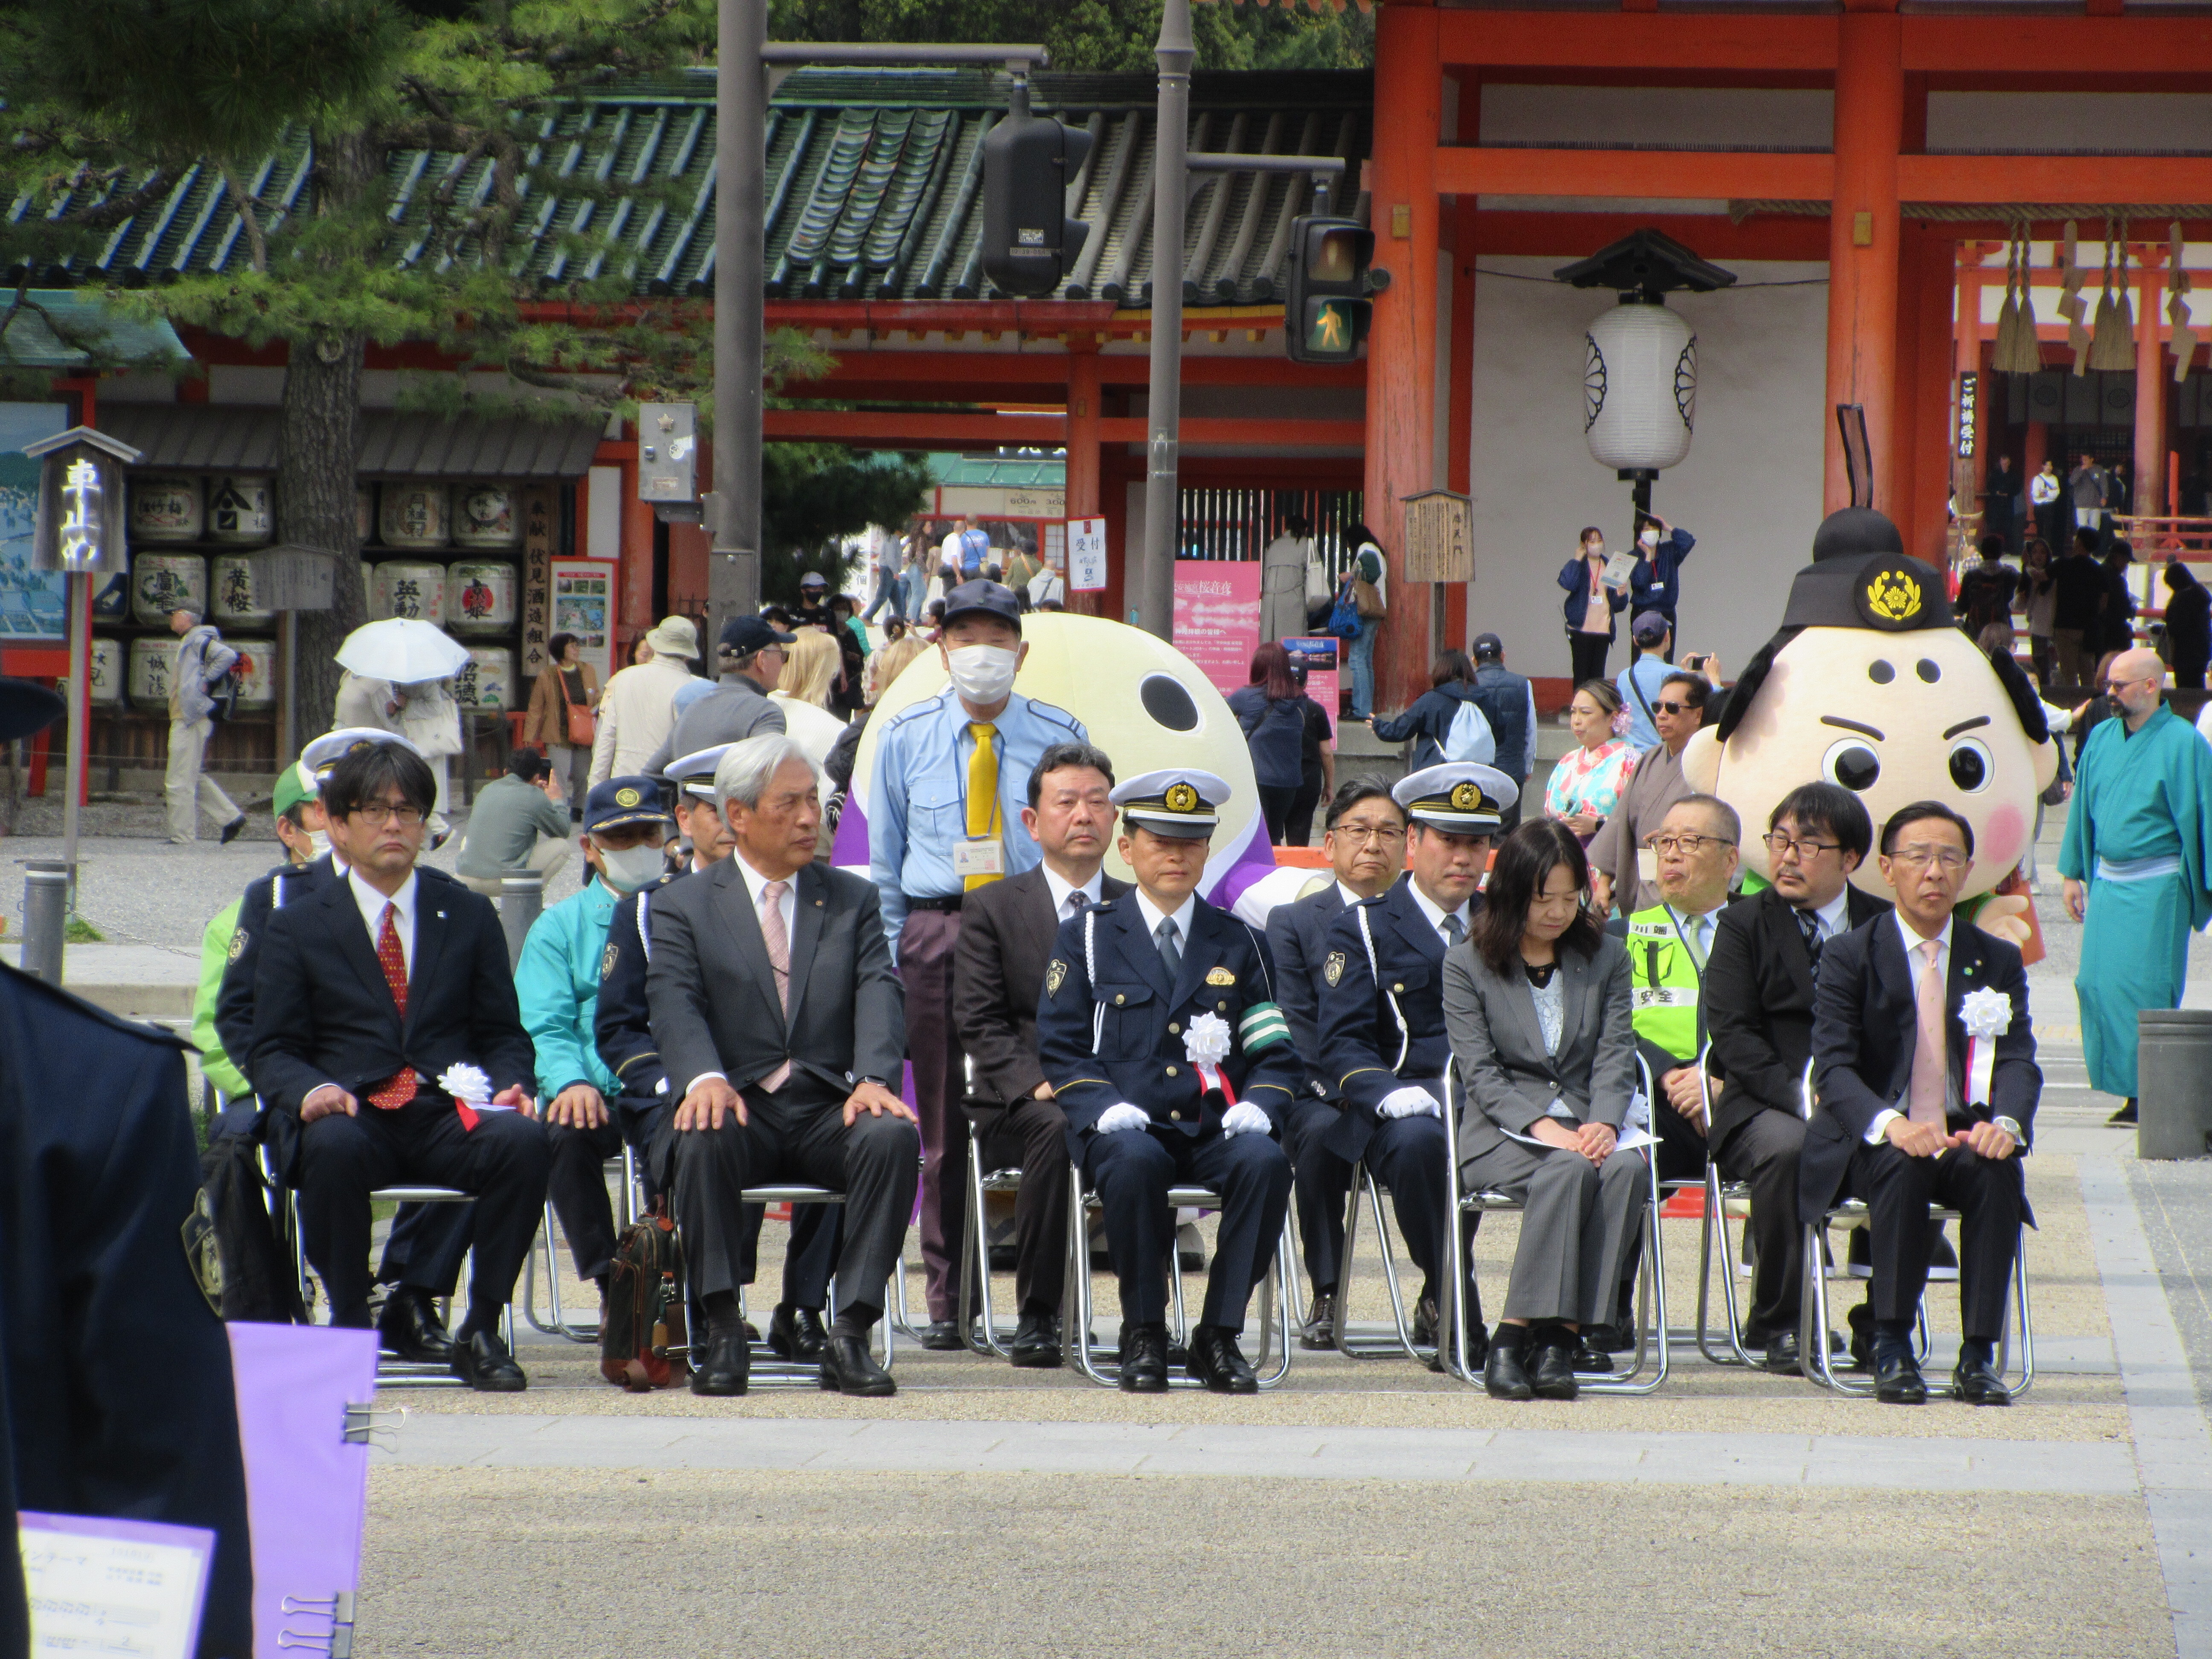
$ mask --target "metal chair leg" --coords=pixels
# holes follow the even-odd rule
[[[957,1321],[963,1344],[979,1356],[1011,1359],[1009,1339],[1003,1338],[995,1322],[991,1282],[988,1222],[984,1213],[985,1192],[979,1142],[970,1136],[968,1158],[969,1207],[968,1224],[963,1230],[960,1256]],[[978,1303],[982,1329],[980,1342],[975,1329]]]
[[[1729,1229],[1724,1186],[1717,1166],[1709,1163],[1705,1172],[1705,1209],[1702,1227],[1696,1344],[1708,1364],[1757,1369],[1760,1362],[1751,1355],[1744,1343],[1735,1276],[1737,1245]],[[1720,1239],[1721,1279],[1729,1352],[1717,1354],[1713,1349],[1710,1310],[1715,1236]]]
[[[1578,1381],[1580,1392],[1604,1395],[1647,1395],[1655,1393],[1667,1382],[1670,1371],[1670,1335],[1663,1251],[1659,1237],[1662,1200],[1654,1148],[1647,1153],[1647,1212],[1643,1266],[1638,1289],[1637,1344],[1629,1371],[1592,1381]],[[1649,1347],[1656,1346],[1656,1365],[1648,1379],[1643,1376]]]
[[[1408,1322],[1389,1224],[1378,1184],[1364,1161],[1355,1169],[1348,1193],[1345,1245],[1340,1266],[1340,1291],[1335,1314],[1334,1340],[1338,1351],[1353,1358],[1403,1357],[1425,1364],[1433,1357],[1434,1349],[1423,1349],[1415,1343]],[[1380,1337],[1352,1335],[1348,1313],[1348,1289],[1355,1252],[1358,1218],[1363,1194],[1373,1216],[1395,1334]]]

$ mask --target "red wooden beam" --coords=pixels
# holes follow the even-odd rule
[[[1795,72],[1832,70],[1837,58],[1838,23],[1834,16],[1475,11],[1438,9],[1439,60],[1445,64],[1557,67],[1569,73],[1579,70],[1748,70]]]
[[[1432,176],[1437,193],[1707,199],[1711,198],[1827,199],[1832,186],[1832,158],[1826,154],[1510,149],[1439,146],[1433,153]]]
[[[2147,73],[2212,75],[2212,19],[2201,15],[2095,16],[2014,13],[2001,15],[1911,15],[1903,20],[1902,65],[1906,71],[1943,75],[1946,86],[1962,71],[1990,76],[2014,74],[2059,76],[2070,85],[2103,77],[2123,77],[2135,84]]]
[[[1066,441],[1066,418],[1057,413],[1015,414],[927,411],[769,410],[763,415],[764,434],[771,440],[831,441],[894,447],[975,447],[1030,444],[1059,445]],[[1281,420],[1185,416],[1181,427],[1184,444],[1266,445],[1276,449],[1359,447],[1364,441],[1364,424],[1360,421]],[[1142,443],[1147,436],[1146,421],[1136,417],[1108,417],[1098,422],[1098,440],[1106,444]]]
[[[1903,201],[1954,204],[2000,204],[2025,202],[2160,204],[2212,200],[2212,159],[2190,156],[1909,155],[1898,157],[1899,195]]]
[[[1068,382],[1073,357],[1066,353],[1012,350],[870,349],[836,349],[836,362],[829,372],[816,380],[788,383],[787,391],[799,396],[808,388],[879,385],[886,381],[934,386],[929,396],[942,398],[952,389],[964,394],[981,382],[1025,387],[1062,387]],[[1365,384],[1364,364],[1301,366],[1280,356],[1205,356],[1187,352],[1182,361],[1185,385],[1278,386],[1358,390]],[[1096,356],[1101,382],[1111,386],[1146,385],[1149,362],[1142,353],[1115,353]]]
[[[1652,222],[1651,215],[1489,210],[1476,211],[1473,242],[1477,258],[1511,256],[1583,258]],[[1747,259],[1826,261],[1828,252],[1828,231],[1826,218],[1765,216],[1738,223],[1720,216],[1670,216],[1664,222],[1670,232],[1705,257],[1723,262]]]

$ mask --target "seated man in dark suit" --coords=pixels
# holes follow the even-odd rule
[[[971,1065],[971,1097],[996,1103],[989,1123],[975,1122],[988,1170],[1014,1158],[1023,1171],[1016,1199],[1017,1331],[1008,1352],[1017,1367],[1054,1368],[1062,1364],[1058,1322],[1067,1254],[1068,1161],[1065,1120],[1039,1060],[1036,1014],[1046,969],[1061,921],[1129,891],[1128,884],[1104,875],[1103,865],[1116,813],[1109,798],[1115,782],[1109,758],[1089,744],[1065,743],[1048,747],[1030,775],[1023,823],[1040,846],[1043,861],[1031,871],[975,888],[965,899],[954,963],[953,1010],[962,1046]]]
[[[1927,1208],[1934,1201],[1960,1212],[1962,1342],[1952,1386],[1954,1396],[1972,1404],[2009,1404],[1994,1363],[2021,1224],[2028,1218],[2017,1152],[2026,1151],[2042,1083],[2029,1018],[2027,985],[2020,951],[1954,916],[1953,907],[1972,859],[1972,827],[1948,805],[1929,800],[1899,809],[1882,827],[1881,866],[1896,894],[1896,910],[1836,939],[1825,950],[1818,978],[1813,1040],[1818,1107],[1808,1128],[1801,1162],[1800,1216],[1809,1225],[1845,1191],[1869,1205],[1877,1397],[1891,1403],[1921,1404],[1927,1392],[1911,1350],[1914,1320],[1927,1279],[1931,1242]]]
[[[1765,1346],[1766,1369],[1782,1376],[1799,1374],[1802,1231],[1798,1220],[1799,1164],[1807,1127],[1800,1103],[1806,1064],[1812,1050],[1815,972],[1829,942],[1891,909],[1887,902],[1862,891],[1850,878],[1872,850],[1873,826],[1856,794],[1826,781],[1798,787],[1775,806],[1765,837],[1772,884],[1723,908],[1713,933],[1701,1000],[1714,1071],[1726,1084],[1712,1098],[1707,1134],[1722,1175],[1751,1188],[1749,1228],[1754,1259],[1751,1304],[1741,1329],[1747,1348]]]
[[[1272,910],[1265,933],[1276,971],[1278,997],[1305,1072],[1306,1088],[1291,1106],[1284,1144],[1294,1170],[1294,1197],[1312,1296],[1298,1343],[1310,1351],[1334,1347],[1337,1293],[1351,1167],[1324,1139],[1340,1119],[1340,1102],[1333,1075],[1322,1066],[1319,1026],[1320,987],[1328,932],[1347,907],[1389,890],[1402,869],[1407,816],[1382,784],[1362,778],[1339,788],[1328,808],[1323,846],[1334,875],[1318,888]]]
[[[691,1379],[695,1393],[728,1395],[746,1392],[750,1359],[737,1295],[744,1273],[742,1191],[784,1180],[837,1189],[846,1195],[834,1315],[821,1358],[823,1387],[859,1395],[890,1395],[896,1384],[869,1355],[867,1342],[912,1212],[921,1149],[913,1115],[896,1091],[905,1048],[903,1001],[880,920],[877,889],[865,878],[813,861],[821,812],[817,770],[804,750],[782,734],[763,734],[731,745],[715,769],[716,796],[734,843],[728,859],[658,892],[646,985],[653,1038],[678,1103],[659,1118],[652,1145],[657,1179],[672,1193],[692,1284],[708,1320],[708,1353]]]
[[[1097,1193],[1121,1295],[1121,1387],[1133,1393],[1167,1389],[1166,1273],[1172,1235],[1167,1192],[1179,1180],[1213,1188],[1222,1198],[1217,1247],[1200,1318],[1190,1335],[1189,1374],[1216,1393],[1253,1393],[1257,1378],[1237,1347],[1251,1288],[1265,1274],[1286,1216],[1291,1168],[1276,1139],[1303,1073],[1274,994],[1267,948],[1257,932],[1197,896],[1226,782],[1202,771],[1173,769],[1148,773],[1118,786],[1110,797],[1128,821],[1118,848],[1138,879],[1134,891],[1061,924],[1037,1017],[1044,1073],[1067,1119],[1069,1150]]]
[[[300,1124],[298,1189],[306,1252],[321,1276],[335,1324],[367,1326],[371,1190],[404,1181],[453,1187],[473,1194],[474,1263],[467,1316],[452,1340],[453,1371],[479,1390],[520,1391],[527,1382],[499,1335],[500,1318],[540,1221],[550,1166],[548,1144],[528,1093],[535,1057],[520,1018],[503,932],[492,903],[435,869],[416,868],[436,791],[431,769],[417,753],[392,744],[367,744],[345,755],[322,787],[334,851],[348,863],[347,874],[270,913],[255,981],[251,1079],[267,1108],[289,1114]],[[473,1098],[458,1101],[451,1092],[471,1070]]]
[[[1339,915],[1328,937],[1320,994],[1322,1061],[1338,1088],[1342,1109],[1326,1144],[1349,1164],[1364,1160],[1389,1191],[1408,1254],[1425,1274],[1412,1330],[1417,1345],[1437,1342],[1440,1297],[1448,1291],[1447,1136],[1442,1117],[1443,1077],[1450,1047],[1443,1020],[1441,968],[1448,950],[1464,942],[1483,902],[1478,890],[1505,811],[1518,799],[1517,785],[1502,771],[1474,763],[1449,763],[1413,773],[1393,788],[1393,799],[1409,815],[1411,870],[1382,896],[1364,901]]]

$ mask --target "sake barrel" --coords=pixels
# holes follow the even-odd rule
[[[114,637],[96,635],[91,642],[88,694],[90,703],[95,706],[116,705],[122,695],[125,660],[123,642]]]
[[[204,526],[202,480],[192,475],[143,473],[130,475],[128,483],[130,540],[135,544],[190,544],[200,540]]]
[[[493,482],[463,483],[453,488],[455,510],[453,538],[455,545],[474,549],[511,549],[521,545],[522,530],[515,491],[507,484]]]
[[[227,624],[263,625],[274,620],[276,611],[260,603],[256,560],[244,554],[215,556],[212,561],[212,614],[218,622]]]
[[[447,612],[447,568],[439,563],[413,561],[386,561],[374,565],[370,599],[372,619],[405,617],[441,624]]]
[[[270,639],[239,638],[225,641],[238,652],[240,685],[235,708],[240,712],[265,712],[275,708],[276,643]]]
[[[177,641],[170,637],[142,637],[131,641],[128,657],[128,691],[130,702],[137,708],[165,713],[168,704]]]
[[[518,576],[515,565],[492,562],[461,562],[448,568],[447,623],[451,631],[474,635],[511,633],[516,617]]]
[[[472,645],[467,647],[470,661],[453,679],[454,700],[463,707],[484,710],[507,711],[514,707],[514,653],[507,647]]]
[[[410,550],[443,548],[451,543],[449,489],[445,484],[423,484],[398,481],[385,481],[380,487],[380,524],[382,543],[390,548]]]
[[[143,552],[134,560],[131,571],[132,614],[138,622],[148,626],[165,626],[172,612],[182,606],[205,611],[208,597],[207,559],[198,555]]]
[[[210,539],[230,546],[257,546],[267,543],[273,535],[272,482],[266,475],[227,475],[212,479],[207,502],[207,532]]]

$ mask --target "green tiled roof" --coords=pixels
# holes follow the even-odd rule
[[[778,87],[768,113],[764,272],[769,300],[993,298],[979,269],[981,139],[1006,107],[1007,77],[979,70],[836,70],[793,72]],[[594,186],[591,194],[544,196],[523,215],[520,272],[546,288],[621,272],[641,295],[705,295],[712,292],[715,114],[711,71],[656,76],[570,108],[538,138],[541,166]],[[1154,82],[1150,75],[1041,74],[1031,80],[1032,107],[1089,129],[1095,141],[1068,209],[1093,231],[1061,296],[1141,306],[1148,300]],[[1193,149],[1343,156],[1355,181],[1370,136],[1371,76],[1361,70],[1200,75],[1193,77]],[[1252,305],[1278,299],[1291,220],[1309,201],[1306,180],[1239,173],[1203,184],[1186,217],[1186,303]],[[216,167],[192,168],[164,201],[116,229],[96,256],[30,275],[54,287],[108,280],[134,286],[228,268],[248,258],[241,224]],[[422,231],[431,196],[449,187],[465,202],[489,189],[489,164],[443,151],[396,155],[390,176],[393,258],[404,264],[431,257]],[[281,214],[296,204],[307,183],[312,147],[301,132],[251,171],[247,187]],[[611,240],[614,249],[580,257],[561,243],[578,232]],[[40,210],[18,201],[10,215]]]
[[[1065,483],[1065,458],[988,455],[973,456],[945,453],[932,453],[926,459],[934,483],[947,488],[971,487],[1028,489],[1060,489]]]

